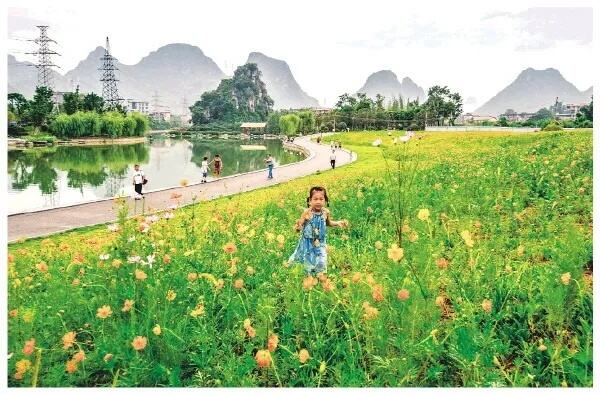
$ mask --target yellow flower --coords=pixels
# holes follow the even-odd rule
[[[147,345],[147,338],[142,336],[136,336],[133,340],[131,344],[132,346],[136,351],[140,351],[144,349]]]
[[[126,299],[124,302],[123,309],[122,307],[122,312],[126,312],[130,311],[133,306],[135,302],[132,300]]]
[[[167,293],[166,298],[168,301],[172,301],[176,298],[177,294],[172,290],[169,290]]]
[[[260,350],[256,352],[255,358],[257,365],[261,368],[265,368],[270,366],[271,362],[271,356],[269,351],[267,350]]]
[[[430,213],[428,209],[424,208],[419,210],[417,215],[418,219],[422,221],[426,221],[429,219],[430,215]]]
[[[307,362],[310,357],[310,356],[309,352],[305,349],[301,349],[298,354],[298,357],[301,364],[303,364]]]
[[[283,244],[285,241],[285,237],[283,235],[279,234],[278,236],[277,234],[276,240],[279,244]]]
[[[18,361],[15,366],[17,371],[18,372],[22,374],[27,372],[29,370],[31,366],[31,362],[30,361],[26,359],[21,359],[23,360]]]
[[[152,331],[156,336],[162,335],[160,334],[162,333],[160,325],[156,324],[154,328],[153,327]]]
[[[566,272],[561,275],[561,282],[565,285],[569,285],[571,279],[571,275],[570,272]]]
[[[237,250],[237,248],[233,242],[229,242],[223,246],[223,249],[225,253],[232,254],[236,252]]]
[[[376,241],[374,245],[377,250],[379,250],[383,249],[384,246],[382,242],[380,241]]]
[[[204,305],[200,303],[196,305],[195,309],[194,309],[190,312],[190,316],[195,317],[197,317],[205,314],[205,309]]]
[[[392,259],[395,262],[399,262],[404,256],[404,251],[401,247],[400,249],[396,244],[393,244],[392,247],[387,250],[388,252],[388,258]]]
[[[143,281],[147,278],[147,274],[144,271],[137,269],[135,271],[135,278],[138,280]]]
[[[468,248],[472,248],[474,246],[474,242],[469,231],[467,230],[465,230],[461,232],[461,236],[465,243],[465,244]]]
[[[492,301],[488,299],[484,299],[481,305],[485,313],[490,313],[492,310]]]

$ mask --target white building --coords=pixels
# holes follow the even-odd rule
[[[158,121],[162,121],[169,122],[171,119],[171,112],[169,111],[154,111],[156,112],[149,113],[149,117],[153,120]]]
[[[138,112],[142,114],[148,115],[149,113],[149,102],[145,101],[140,101],[132,99],[127,99],[125,104],[127,113],[128,112]]]

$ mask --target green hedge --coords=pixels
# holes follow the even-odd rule
[[[71,115],[63,114],[59,114],[50,125],[50,132],[57,137],[66,138],[88,137],[105,136],[113,138],[119,137],[142,136],[149,127],[149,121],[144,115],[137,113],[129,114],[125,116],[118,112],[108,112],[101,114],[94,112],[77,112]]]

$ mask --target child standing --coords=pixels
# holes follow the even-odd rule
[[[222,159],[221,159],[219,154],[216,154],[215,157],[212,162],[214,162],[214,174],[218,177],[220,176],[223,166]]]
[[[334,221],[331,217],[330,211],[324,207],[328,203],[328,199],[326,189],[320,186],[311,187],[307,200],[307,204],[309,208],[304,211],[300,218],[296,223],[294,227],[296,231],[301,232],[301,237],[295,250],[288,260],[291,263],[295,262],[304,264],[306,271],[310,274],[315,274],[321,272],[326,273],[327,267],[326,232],[326,226],[346,228],[349,225],[347,220]]]
[[[207,175],[209,170],[208,165],[208,157],[204,156],[203,161],[202,160],[200,170],[202,174],[202,178],[201,183],[206,183],[207,181]]]

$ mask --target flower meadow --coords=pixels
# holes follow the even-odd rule
[[[115,386],[285,387],[478,386],[488,387],[517,386],[592,386],[592,136],[590,131],[523,133],[421,133],[407,145],[395,146],[387,132],[350,133],[329,137],[358,153],[358,161],[344,167],[259,190],[179,208],[177,194],[170,209],[128,219],[118,200],[114,203],[120,219],[115,223],[8,245],[8,383],[12,387]],[[328,230],[328,273],[307,277],[300,266],[286,263],[298,240],[292,226],[304,208],[308,190],[313,185],[327,186],[332,217],[349,219],[349,228]],[[395,151],[406,148],[415,162],[412,186],[402,207],[407,213],[400,225],[394,221],[395,184],[386,174],[393,165]]]

